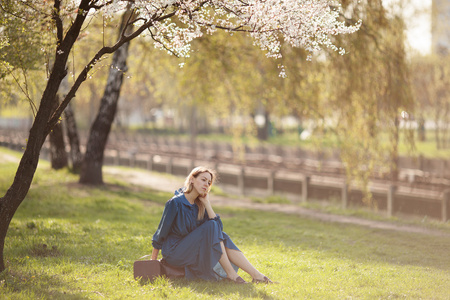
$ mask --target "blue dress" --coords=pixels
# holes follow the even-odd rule
[[[162,217],[157,230],[153,236],[152,241],[153,248],[160,249],[164,259],[171,265],[185,268],[185,277],[189,280],[195,279],[214,280],[218,280],[226,276],[226,274],[218,262],[222,254],[220,245],[220,241],[223,241],[225,247],[240,251],[237,247],[223,230],[223,225],[219,216],[217,215],[211,220],[205,211],[205,217],[201,220],[197,220],[198,212],[198,206],[189,202],[181,189],[175,192],[175,196],[166,202]],[[232,264],[236,271],[239,269]]]

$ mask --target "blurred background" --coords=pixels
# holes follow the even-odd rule
[[[448,207],[442,208],[441,200],[450,185],[450,55],[450,0],[387,0],[383,1],[362,1],[356,7],[352,1],[343,1],[344,17],[351,24],[362,18],[363,26],[356,34],[336,37],[336,44],[346,49],[345,56],[326,49],[310,58],[302,49],[285,48],[280,59],[269,59],[244,35],[221,32],[194,41],[190,58],[178,58],[155,48],[150,38],[145,36],[131,42],[124,77],[115,117],[105,153],[105,163],[137,166],[182,175],[192,166],[201,162],[214,165],[222,173],[222,183],[242,194],[267,195],[280,194],[292,201],[309,198],[324,199],[338,198],[346,203],[361,202],[376,208],[389,209],[389,191],[397,193],[397,201],[390,211],[401,211],[447,219]],[[38,100],[45,85],[52,54],[52,36],[30,31],[16,33],[15,42],[2,50],[15,70],[3,75],[0,85],[0,131],[3,145],[19,148],[24,146]],[[71,103],[81,155],[85,151],[90,129],[97,115],[110,70],[111,57],[107,57],[93,70]],[[119,30],[104,20],[93,19],[75,49],[68,67],[67,85],[71,85],[98,44],[114,42]],[[63,133],[63,147],[68,154],[72,151],[68,137]],[[51,149],[50,137],[43,156],[51,159]],[[67,132],[66,113],[61,122],[62,132]]]

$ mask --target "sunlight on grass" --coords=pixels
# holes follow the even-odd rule
[[[287,204],[291,204],[292,202],[288,199],[286,197],[280,196],[269,196],[267,197],[251,197],[252,202],[259,203],[272,203]]]
[[[53,171],[45,164],[40,164],[35,181],[27,197],[19,208],[10,226],[5,247],[7,270],[0,275],[0,299],[264,299],[386,299],[391,298],[414,299],[447,299],[450,288],[450,237],[437,237],[372,229],[356,226],[321,222],[296,216],[234,208],[216,208],[222,218],[225,230],[255,266],[280,284],[270,285],[251,284],[239,286],[230,283],[159,279],[150,284],[141,284],[133,279],[132,267],[134,260],[151,252],[151,238],[158,225],[165,201],[171,194],[127,185],[118,181],[101,187],[80,186],[77,182],[78,178],[65,170]],[[8,187],[16,168],[14,164],[0,164],[0,192],[4,193]],[[238,271],[245,280],[252,280],[244,271]]]

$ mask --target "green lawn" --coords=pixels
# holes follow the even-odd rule
[[[65,171],[51,171],[47,163],[41,163],[30,192],[13,219],[6,241],[5,255],[8,270],[0,275],[0,299],[246,299],[450,299],[450,237],[433,237],[322,222],[284,214],[229,208],[215,208],[221,216],[226,231],[254,265],[279,284],[238,286],[228,283],[160,279],[151,284],[140,284],[133,279],[132,267],[133,261],[151,251],[151,237],[157,227],[163,208],[163,203],[169,198],[169,194],[126,185],[113,178],[105,178],[110,183],[100,188],[77,185],[77,177]],[[0,163],[0,194],[4,194],[14,175],[16,164]],[[240,270],[242,278],[249,280],[249,276]]]

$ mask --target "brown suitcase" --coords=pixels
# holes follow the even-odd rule
[[[140,279],[144,281],[150,280],[151,281],[162,274],[161,262],[158,260],[137,260],[136,262],[135,260],[133,267],[135,280]]]
[[[177,267],[170,265],[163,259],[161,260],[139,260],[135,261],[133,266],[134,272],[134,276],[135,280],[140,279],[144,281],[149,281],[147,280],[153,281],[157,277],[163,275],[169,278],[181,278],[185,276],[185,272],[184,267]],[[148,256],[140,257],[142,258],[149,257]]]

